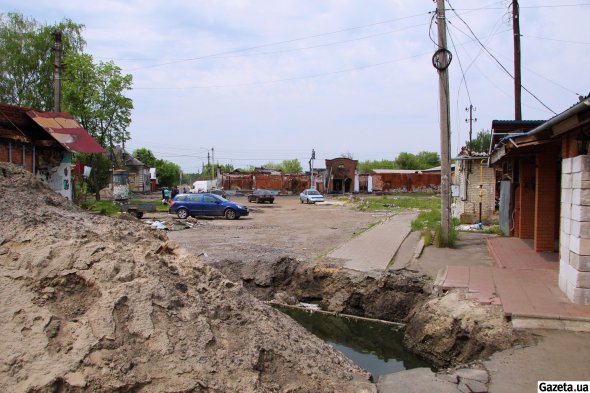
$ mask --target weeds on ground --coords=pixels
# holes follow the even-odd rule
[[[98,201],[93,199],[89,200],[80,202],[80,207],[83,209],[99,213],[105,215],[113,216],[121,212],[121,207],[117,204],[110,200]],[[132,199],[134,200],[129,200],[129,204],[137,204],[154,203],[154,200],[148,200]],[[156,212],[168,212],[169,206],[156,203]]]
[[[504,236],[504,234],[501,229],[499,225],[492,225],[485,231],[488,233],[497,235],[502,236]]]
[[[431,210],[440,204],[440,199],[436,196],[425,194],[424,195],[420,194],[404,194],[398,196],[370,197],[360,199],[357,203],[357,209],[364,211],[399,211],[405,209]]]
[[[432,232],[430,229],[426,228],[421,231],[421,236],[423,239],[425,248],[426,247],[432,245],[433,241],[433,237]]]
[[[120,212],[120,206],[116,205],[111,201],[103,201],[89,200],[80,203],[80,207],[84,209],[99,213],[105,215],[110,215],[108,216],[114,215]]]
[[[458,239],[458,234],[456,230],[454,225],[451,225],[449,232],[447,241],[445,242],[442,235],[442,227],[439,221],[436,227],[435,232],[434,241],[434,245],[438,248],[446,247],[450,248],[454,248],[455,244]]]

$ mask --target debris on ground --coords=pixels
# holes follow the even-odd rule
[[[290,318],[255,299],[242,287],[168,240],[166,232],[155,230],[141,223],[87,213],[73,205],[18,166],[0,163],[0,298],[2,302],[0,309],[0,391],[31,392],[131,391],[170,392],[375,392],[375,386],[368,382],[369,375],[327,344],[309,333]]]

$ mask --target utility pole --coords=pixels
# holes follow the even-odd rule
[[[208,150],[208,157],[207,155],[208,165],[208,171],[211,171],[210,157],[210,153]]]
[[[477,118],[473,118],[473,112],[477,110],[476,109],[471,103],[470,106],[464,110],[469,111],[469,119],[465,119],[466,122],[469,122],[469,143],[471,146],[472,138],[472,132],[473,122],[477,122]]]
[[[211,150],[211,154],[212,166],[211,180],[214,180],[216,175],[215,165],[214,154],[214,149],[212,146]]]
[[[54,99],[54,112],[61,112],[61,73],[62,67],[61,63],[62,53],[62,33],[58,31],[52,32],[55,42],[53,49],[54,51],[54,71],[53,75]]]
[[[316,150],[312,149],[312,153],[311,157],[309,161],[310,169],[310,188],[315,188],[313,180],[314,179],[313,172],[313,160],[315,160],[315,151]]]
[[[451,191],[450,183],[451,179],[450,148],[450,120],[449,97],[449,83],[448,70],[452,57],[447,48],[446,26],[445,9],[444,0],[437,0],[437,7],[436,14],[438,29],[438,48],[433,57],[433,66],[437,69],[439,76],[440,123],[441,151],[441,214],[442,244],[447,246],[449,238],[451,223],[450,207]]]
[[[522,121],[521,96],[521,54],[520,37],[519,14],[519,7],[518,0],[513,0],[512,5],[513,21],[514,55],[514,70],[515,75],[514,80],[515,102],[515,120]]]

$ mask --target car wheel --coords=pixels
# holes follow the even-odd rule
[[[224,214],[225,218],[229,220],[235,219],[236,217],[236,213],[235,211],[231,209],[227,209]]]
[[[188,216],[188,210],[184,208],[182,208],[178,210],[177,213],[178,218],[182,219],[186,219]]]
[[[141,219],[143,216],[144,212],[139,211],[138,210],[135,214],[138,219]]]

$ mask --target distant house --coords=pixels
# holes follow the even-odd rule
[[[41,112],[23,107],[5,104],[0,104],[0,161],[7,162],[22,166],[26,170],[31,172],[56,192],[71,200],[73,196],[72,159],[72,153],[103,153],[104,149],[78,124],[70,114],[63,112]]]
[[[136,192],[150,192],[152,188],[151,183],[151,177],[150,168],[148,167],[142,162],[127,152],[124,148],[117,146],[114,151],[115,154],[119,163],[128,174],[128,183],[129,191]]]
[[[358,186],[355,181],[355,178],[357,174],[357,169],[358,161],[352,159],[341,157],[325,160],[326,166],[326,171],[325,188],[327,193],[347,193],[358,192]]]

